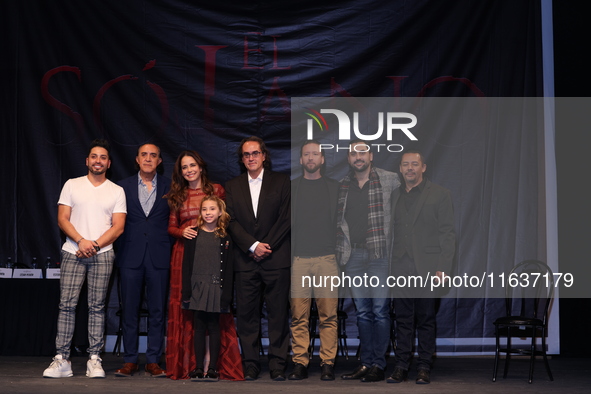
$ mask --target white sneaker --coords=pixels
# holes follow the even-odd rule
[[[102,367],[102,359],[97,355],[92,355],[90,359],[88,360],[87,365],[87,369],[86,376],[92,378],[105,378],[105,373]]]
[[[48,368],[43,371],[43,377],[51,378],[55,378],[72,377],[73,373],[71,367],[71,361],[63,359],[62,355],[56,355],[53,359],[53,361]]]

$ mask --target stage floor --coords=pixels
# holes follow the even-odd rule
[[[513,393],[542,393],[546,392],[589,393],[591,389],[591,358],[568,358],[555,356],[549,361],[554,378],[553,382],[549,380],[541,359],[536,360],[533,384],[527,384],[529,361],[519,357],[512,358],[508,378],[502,379],[503,359],[500,364],[500,375],[495,384],[491,380],[494,358],[486,356],[478,357],[438,357],[432,370],[430,385],[415,385],[415,371],[411,369],[409,381],[398,384],[389,384],[385,382],[367,383],[340,380],[340,375],[354,369],[358,364],[354,357],[347,359],[339,356],[336,367],[337,379],[331,382],[320,381],[319,358],[315,356],[309,369],[309,378],[305,380],[277,382],[270,380],[268,370],[264,364],[260,379],[252,382],[236,382],[222,381],[214,383],[169,380],[165,378],[152,378],[141,372],[129,378],[114,377],[114,371],[122,366],[123,360],[108,353],[103,356],[103,366],[107,374],[106,379],[90,379],[85,376],[86,357],[72,357],[74,376],[70,378],[52,379],[42,377],[43,370],[50,364],[52,358],[42,357],[0,357],[0,392],[5,393],[177,393],[211,392],[270,393],[276,392],[301,394],[306,392],[343,393],[361,392],[366,393],[382,393],[387,390],[409,393]],[[386,374],[392,373],[394,360],[390,357]]]

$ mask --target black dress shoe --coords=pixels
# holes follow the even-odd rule
[[[219,379],[219,372],[212,368],[209,368],[207,372],[204,376],[203,381],[214,382],[218,381]]]
[[[193,380],[202,380],[204,377],[204,372],[202,368],[198,368],[196,369],[195,369],[189,373],[189,377]]]
[[[308,372],[306,366],[303,365],[298,363],[295,363],[294,368],[292,372],[287,379],[292,380],[300,380],[308,378]]]
[[[362,379],[361,381],[364,382],[375,382],[384,380],[385,376],[384,370],[379,367],[380,366],[374,365],[368,371]]]
[[[244,377],[246,381],[253,381],[257,379],[258,377],[259,372],[257,368],[253,366],[248,366],[246,369]]]
[[[406,380],[408,372],[400,367],[396,367],[390,377],[388,377],[387,382],[388,383],[400,383]]]
[[[341,378],[345,380],[351,380],[360,379],[362,378],[368,373],[369,369],[368,367],[361,365],[358,367],[352,372],[351,373],[342,375]]]
[[[424,369],[419,369],[417,375],[416,380],[416,384],[429,384],[430,382],[430,370]]]
[[[334,369],[333,365],[327,364],[323,364],[321,367],[321,377],[320,379],[324,381],[328,381],[335,380]]]
[[[279,369],[274,370],[270,371],[270,376],[272,380],[277,381],[285,381],[286,379],[284,371]]]

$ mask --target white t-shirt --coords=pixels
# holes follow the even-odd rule
[[[63,186],[58,203],[71,207],[70,221],[83,238],[89,240],[95,240],[112,227],[112,217],[114,213],[126,213],[126,200],[123,188],[108,180],[96,187],[91,183],[87,176],[69,179]],[[67,237],[62,249],[74,255],[78,249],[77,241]],[[99,254],[112,249],[112,244],[101,248]]]

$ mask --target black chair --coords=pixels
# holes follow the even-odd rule
[[[348,360],[348,352],[347,339],[348,337],[346,331],[346,327],[348,316],[347,312],[345,312],[344,307],[344,298],[340,298],[339,301],[337,310],[338,330],[339,347],[341,351],[341,355],[344,355],[346,360]]]
[[[346,326],[346,321],[348,318],[348,314],[343,310],[344,298],[339,298],[337,310],[337,322],[338,346],[337,353],[339,349],[342,355],[348,360],[348,352]],[[309,320],[310,343],[308,351],[310,359],[312,358],[316,339],[319,339],[318,324],[319,321],[318,312],[315,299],[311,299],[311,308]]]
[[[116,283],[118,297],[119,307],[115,315],[119,318],[118,328],[116,332],[116,341],[113,350],[113,355],[119,357],[121,353],[122,337],[122,318],[123,308],[121,298],[121,288],[120,281],[119,270],[115,268],[116,272],[117,284]],[[148,321],[149,313],[147,309],[144,304],[144,299],[140,302],[142,306],[139,311],[139,319],[145,318],[146,323],[145,326],[145,330],[141,329],[142,325],[140,323],[138,326],[139,332],[137,333],[141,336],[148,336]]]
[[[546,353],[546,341],[549,309],[553,299],[554,291],[554,278],[551,269],[543,262],[536,260],[526,260],[514,267],[509,275],[505,279],[506,301],[506,315],[495,320],[496,347],[494,368],[492,381],[496,381],[500,352],[506,353],[506,357],[503,378],[506,378],[512,353],[530,356],[529,383],[532,383],[535,356],[542,355],[549,378],[553,381]],[[511,337],[522,338],[531,338],[531,342],[527,347],[517,348],[511,345]],[[500,336],[506,337],[506,347],[500,347]],[[541,349],[536,349],[536,341],[537,337],[541,338]]]

